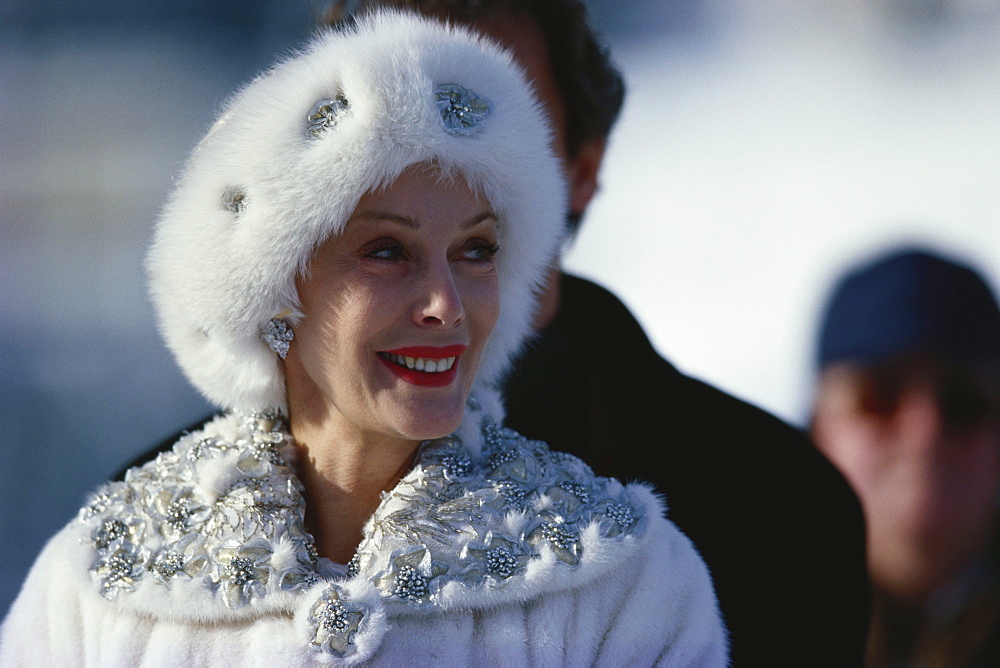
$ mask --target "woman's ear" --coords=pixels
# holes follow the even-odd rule
[[[569,192],[569,205],[570,213],[576,215],[582,215],[598,188],[598,175],[603,158],[606,144],[606,139],[602,137],[585,142],[571,159],[567,159],[566,170]]]

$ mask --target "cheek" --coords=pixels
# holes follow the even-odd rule
[[[992,503],[994,497],[1000,489],[1000,438],[991,428],[973,430],[962,435],[962,442],[952,447],[953,456],[952,476],[955,489],[964,489],[975,505],[982,503]]]
[[[814,430],[814,439],[819,449],[841,472],[860,495],[876,485],[884,470],[891,465],[892,449],[886,442],[880,442],[877,427],[862,416],[847,410],[825,415],[817,421]]]
[[[366,306],[372,300],[360,283],[347,281],[328,281],[322,284],[312,284],[307,292],[299,292],[304,318],[296,329],[296,334],[304,353],[315,360],[329,361],[331,357],[342,358],[347,352],[343,347],[354,341],[361,340],[361,326],[369,320],[365,312],[376,310]]]
[[[495,326],[500,314],[500,298],[499,285],[496,275],[492,274],[474,281],[467,291],[466,298],[466,309],[476,335],[488,337]]]

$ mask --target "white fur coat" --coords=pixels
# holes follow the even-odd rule
[[[172,451],[99,490],[73,522],[47,544],[0,631],[0,666],[292,666],[317,664],[432,665],[623,665],[718,666],[726,664],[726,640],[708,573],[690,543],[663,515],[663,506],[648,488],[596,477],[583,463],[500,427],[488,416],[502,416],[499,398],[490,389],[530,330],[535,293],[560,239],[565,194],[545,115],[508,54],[468,33],[407,14],[373,16],[345,33],[327,33],[240,91],[192,156],[160,220],[148,263],[153,297],[168,344],[195,385],[219,406],[244,410],[286,404],[281,364],[260,336],[273,318],[299,319],[294,283],[317,243],[340,230],[362,194],[392,181],[410,164],[429,163],[465,177],[498,214],[500,317],[487,345],[464,422],[455,435],[422,444],[415,466],[383,500],[366,526],[355,558],[342,573],[318,555],[305,525],[302,486],[294,474],[295,447],[278,414],[230,414],[181,439]]]
[[[172,451],[100,490],[74,521],[51,540],[33,568],[0,633],[0,666],[292,666],[322,664],[421,665],[624,665],[725,666],[727,642],[706,568],[687,539],[663,515],[662,504],[648,488],[596,477],[577,458],[552,451],[493,423],[472,399],[466,425],[480,423],[480,433],[444,438],[423,445],[414,468],[384,500],[369,522],[357,554],[344,575],[319,558],[304,527],[301,487],[294,475],[294,446],[279,417],[229,415],[182,439]]]

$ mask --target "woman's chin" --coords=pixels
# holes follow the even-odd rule
[[[450,435],[458,429],[464,416],[464,402],[449,406],[413,406],[398,418],[397,425],[397,431],[408,439],[420,441],[435,439]]]

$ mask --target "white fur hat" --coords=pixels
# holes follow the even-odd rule
[[[565,197],[561,168],[551,148],[548,118],[507,53],[464,30],[406,13],[389,12],[370,16],[351,29],[325,33],[238,92],[193,153],[161,215],[147,261],[151,292],[165,340],[192,383],[219,407],[247,410],[287,407],[280,361],[259,335],[273,317],[291,312],[292,323],[299,317],[295,280],[317,246],[330,235],[338,233],[364,193],[394,181],[407,166],[432,161],[446,170],[456,170],[485,195],[498,217],[500,317],[486,349],[476,383],[482,388],[493,386],[530,331],[538,286],[562,236]]]

